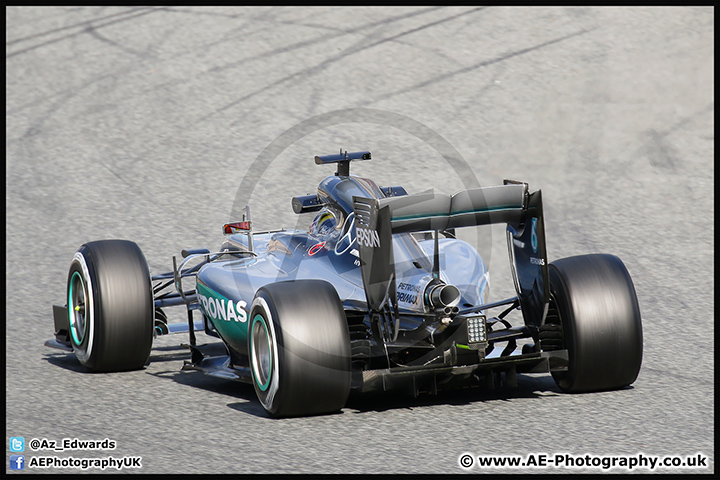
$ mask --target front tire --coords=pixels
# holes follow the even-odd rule
[[[149,358],[153,336],[154,304],[149,270],[143,253],[135,243],[123,240],[103,240],[84,244],[75,254],[68,275],[67,300],[70,329],[70,339],[73,350],[80,363],[93,372],[105,372],[135,370],[143,367]]]
[[[621,260],[616,255],[594,254],[566,258],[555,261],[549,267],[550,292],[551,296],[548,317],[548,321],[559,322],[562,333],[562,346],[568,350],[569,366],[566,372],[553,372],[554,380],[563,391],[573,393],[619,389],[633,383],[636,379],[642,363],[643,343],[641,319],[637,297],[630,275]]]
[[[323,414],[339,411],[344,406],[349,394],[351,381],[351,361],[350,342],[346,319],[342,305],[333,286],[325,281],[315,280],[296,280],[266,285],[258,290],[252,305],[249,319],[248,348],[254,387],[258,398],[264,409],[273,417],[281,417]]]

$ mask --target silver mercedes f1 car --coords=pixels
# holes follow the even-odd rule
[[[182,368],[253,384],[262,407],[273,417],[323,414],[342,410],[351,391],[364,392],[402,389],[415,395],[466,385],[516,384],[516,373],[549,372],[563,392],[588,392],[623,388],[635,382],[641,366],[643,348],[641,318],[634,286],[625,266],[617,256],[603,254],[575,256],[547,263],[541,191],[530,192],[527,183],[505,180],[503,185],[469,189],[450,195],[431,193],[408,194],[402,186],[380,186],[372,180],[349,174],[351,162],[371,159],[370,152],[341,153],[314,157],[316,165],[336,164],[336,173],[321,181],[315,193],[290,199],[295,214],[315,213],[309,230],[254,231],[248,206],[242,219],[223,225],[225,240],[218,252],[205,249],[183,250],[181,262],[173,256],[172,271],[151,276],[144,255],[133,241],[105,240],[84,243],[75,254],[70,267],[64,305],[53,305],[55,337],[45,345],[71,352],[89,371],[106,372],[140,369],[148,362],[154,337],[183,331],[189,336],[190,357]],[[455,237],[458,228],[505,223],[516,296],[489,302],[487,267],[475,248]],[[218,339],[225,353],[212,354],[195,339],[197,330]],[[188,322],[169,323],[165,309],[185,306]]]

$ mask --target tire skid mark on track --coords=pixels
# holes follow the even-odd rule
[[[590,32],[597,28],[583,29],[561,37],[530,47],[510,52],[491,59],[482,61],[478,63],[449,72],[445,73],[408,87],[381,95],[376,96],[373,101],[367,103],[377,103],[390,98],[424,88],[428,86],[440,83],[457,76],[469,73],[482,68],[503,62],[512,58],[538,50]]]
[[[206,121],[213,116],[224,112],[242,103],[247,100],[255,97],[262,93],[298,78],[300,78],[310,75],[316,75],[321,72],[340,61],[344,60],[351,56],[412,33],[458,18],[467,14],[482,10],[484,7],[479,7],[470,11],[448,17],[434,22],[399,33],[387,39],[383,39],[367,45],[363,42],[356,43],[356,47],[326,59],[314,66],[306,68],[286,76],[268,84],[233,101],[219,108],[199,119],[198,122]]]
[[[96,29],[138,18],[155,12],[157,9],[151,9],[149,10],[143,9],[143,11],[137,12],[127,15],[122,18],[113,20],[97,25],[92,25],[95,21],[90,21],[90,26],[85,26],[79,31],[60,36],[28,47],[22,48],[13,52],[6,54],[6,59],[32,51],[42,47],[54,44],[87,33],[89,28],[93,28]]]
[[[342,29],[332,29],[333,33],[302,41],[291,43],[286,46],[278,48],[223,65],[215,66],[207,72],[211,73],[215,73],[239,67],[249,62],[260,60],[267,61],[268,58],[331,41],[361,32],[365,30],[384,26],[420,15],[429,13],[442,7],[434,7],[383,19],[358,26]]]
[[[149,7],[141,7],[137,8],[131,8],[130,10],[107,15],[103,17],[98,17],[75,24],[57,28],[11,40],[6,41],[6,45],[12,45],[33,39],[50,35],[67,30],[84,27],[91,25],[94,23],[103,21],[120,16],[128,16],[140,10],[147,10]]]

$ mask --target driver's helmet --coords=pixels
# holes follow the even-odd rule
[[[344,219],[342,214],[337,208],[323,207],[318,213],[310,226],[309,233],[314,236],[329,237],[333,238],[340,234]]]

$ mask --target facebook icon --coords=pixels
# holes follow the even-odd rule
[[[10,458],[10,469],[13,470],[23,470],[24,468],[25,461],[24,460],[24,455],[11,455]]]

